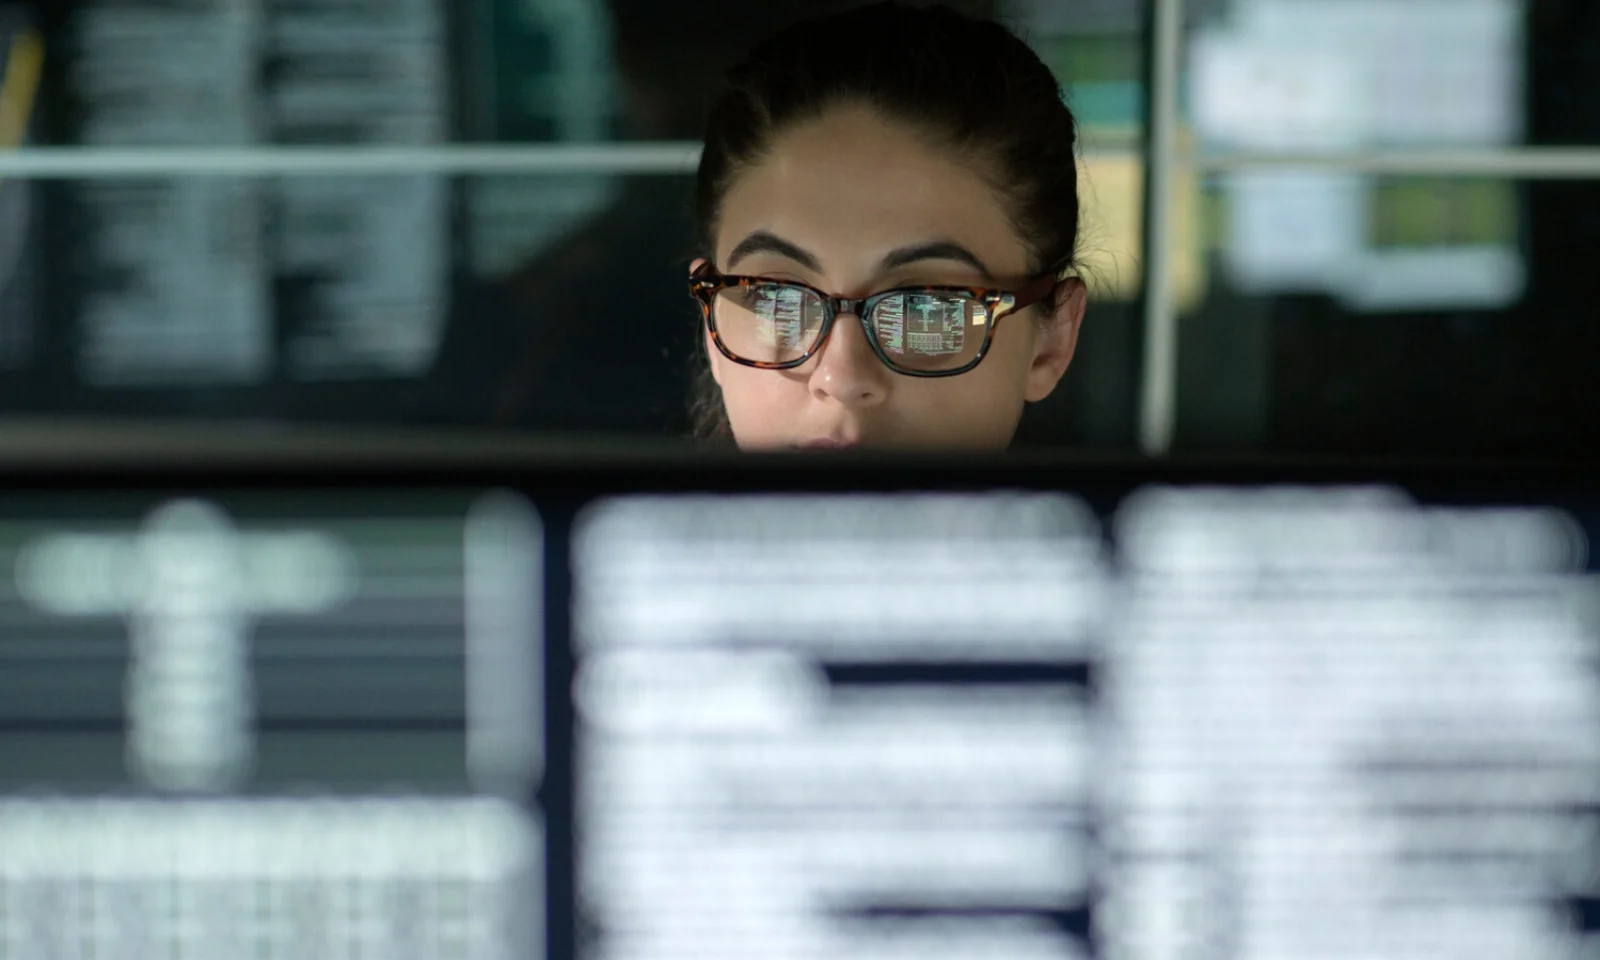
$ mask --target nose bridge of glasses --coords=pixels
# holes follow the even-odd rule
[[[866,309],[868,298],[847,298],[837,297],[831,299],[831,307],[836,314],[848,314],[863,318]]]
[[[834,321],[826,335],[817,342],[812,355],[816,364],[811,371],[813,388],[853,405],[872,402],[883,396],[892,367],[888,367],[875,343],[876,336],[864,314],[868,312],[869,299],[830,298]]]
[[[831,342],[836,342],[842,337],[853,344],[844,348],[845,352],[853,354],[858,350],[876,353],[872,343],[875,337],[867,318],[873,298],[855,298],[829,297],[827,301],[831,318],[836,321],[844,317],[853,317],[860,323],[856,324],[829,323],[829,328],[816,345],[816,350],[820,355]],[[842,333],[840,327],[854,327],[853,333]],[[836,346],[834,352],[839,352]]]

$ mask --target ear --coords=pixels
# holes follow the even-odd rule
[[[690,263],[689,270],[691,277],[705,265],[709,262],[707,258],[697,258]]]
[[[1073,277],[1065,280],[1058,291],[1059,305],[1047,323],[1037,327],[1033,358],[1028,372],[1025,395],[1027,402],[1037,402],[1049,397],[1069,366],[1075,351],[1086,308],[1087,298],[1086,285],[1082,279]]]

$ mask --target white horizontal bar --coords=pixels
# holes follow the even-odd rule
[[[698,164],[700,145],[694,142],[612,143],[608,144],[460,145],[429,147],[265,147],[31,148],[0,153],[0,179],[35,178],[97,179],[142,176],[231,176],[433,174],[637,174],[680,175],[692,173]],[[1179,157],[1180,166],[1209,173],[1285,168],[1379,174],[1454,176],[1491,176],[1518,179],[1600,179],[1600,148],[1533,147],[1507,149],[1386,151],[1352,154],[1274,153],[1189,154]],[[1107,146],[1086,148],[1084,159],[1138,158],[1140,151]]]
[[[701,144],[690,142],[565,145],[389,147],[351,146],[224,148],[33,148],[0,153],[0,178],[49,178],[96,179],[138,176],[273,176],[296,175],[343,176],[398,174],[686,174],[695,172]]]
[[[1523,148],[1430,150],[1387,150],[1350,154],[1276,153],[1242,153],[1187,155],[1179,161],[1191,169],[1209,173],[1241,172],[1272,168],[1374,174],[1448,176],[1485,176],[1510,179],[1600,179],[1600,148],[1530,147]]]
[[[701,147],[697,142],[639,142],[598,144],[492,145],[455,145],[431,147],[392,147],[350,146],[210,148],[206,147],[62,148],[32,148],[0,153],[0,179],[97,179],[162,176],[358,176],[396,174],[477,175],[494,174],[529,175],[587,174],[686,175],[696,171]],[[1084,158],[1137,158],[1137,143],[1089,147],[1084,150]]]

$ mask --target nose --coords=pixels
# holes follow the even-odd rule
[[[857,315],[841,313],[836,318],[834,327],[819,354],[808,384],[813,396],[819,399],[832,399],[850,408],[865,408],[877,405],[888,396],[890,373],[873,350],[863,324]]]

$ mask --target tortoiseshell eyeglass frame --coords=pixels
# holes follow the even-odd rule
[[[1013,291],[965,286],[926,286],[891,289],[860,299],[834,297],[806,284],[754,276],[720,274],[706,262],[691,274],[689,285],[690,294],[700,305],[705,322],[718,351],[733,362],[758,369],[783,370],[799,367],[816,355],[826,343],[839,313],[850,313],[857,316],[876,355],[893,372],[911,377],[932,378],[955,376],[974,370],[988,352],[999,321],[1051,296],[1065,279],[1058,268]],[[888,356],[873,329],[871,317],[878,304],[889,297],[908,294],[963,295],[982,303],[986,311],[985,338],[974,358],[960,367],[947,370],[916,370],[898,366]],[[825,313],[822,328],[815,342],[804,355],[788,361],[757,361],[735,355],[725,344],[716,326],[713,305],[718,294],[729,288],[755,286],[796,288],[810,292],[825,304]]]

